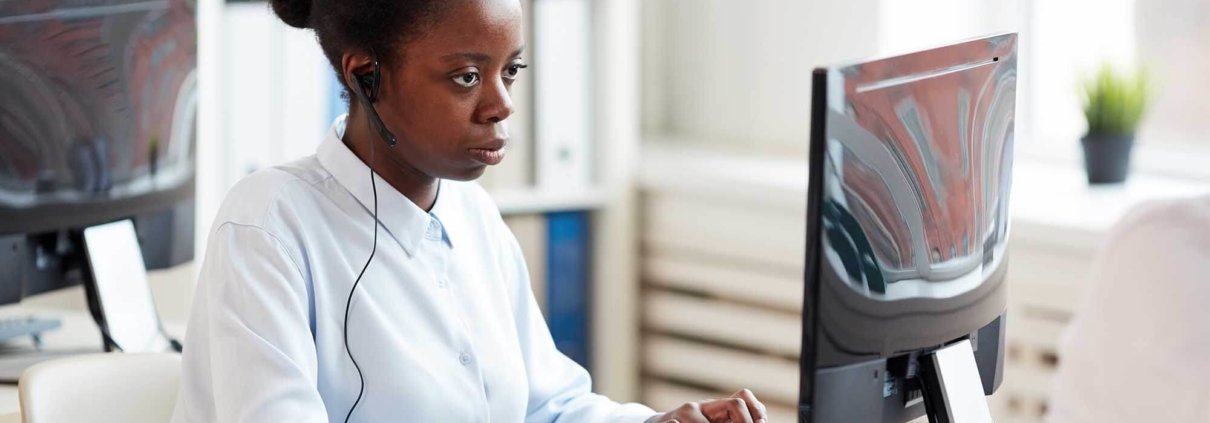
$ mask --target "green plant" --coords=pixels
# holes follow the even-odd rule
[[[156,156],[158,152],[159,148],[159,144],[160,138],[158,134],[152,134],[149,139],[148,150],[150,156]]]
[[[1086,78],[1083,85],[1084,97],[1084,113],[1088,126],[1088,134],[1133,134],[1137,127],[1149,104],[1151,87],[1149,75],[1145,70],[1121,71],[1107,63],[1103,65],[1094,77]]]

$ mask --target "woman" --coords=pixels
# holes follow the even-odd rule
[[[765,408],[747,389],[728,399],[690,403],[663,415],[636,404],[621,405],[591,393],[588,372],[558,352],[531,293],[521,252],[488,196],[472,181],[503,158],[507,140],[506,120],[514,111],[507,89],[524,67],[521,7],[517,0],[272,0],[273,9],[286,24],[315,30],[323,50],[351,94],[349,115],[336,121],[315,155],[255,173],[232,188],[213,225],[191,316],[175,422],[423,421],[428,422],[764,422]]]

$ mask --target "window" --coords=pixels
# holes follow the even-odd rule
[[[663,138],[784,155],[805,155],[809,113],[810,71],[817,66],[881,54],[906,52],[1000,31],[1021,32],[1018,97],[1018,159],[1047,161],[1077,166],[1081,160],[1079,141],[1085,130],[1080,101],[1080,76],[1093,72],[1105,60],[1122,66],[1141,62],[1151,69],[1159,92],[1139,134],[1135,170],[1210,179],[1210,170],[1203,163],[1210,160],[1210,84],[1204,76],[1210,74],[1210,2],[1203,0],[861,0],[844,3],[826,0],[766,0],[746,2],[723,0],[661,0],[643,2],[643,125],[649,138]]]

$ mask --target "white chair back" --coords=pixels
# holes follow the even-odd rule
[[[25,371],[19,379],[19,391],[23,422],[28,423],[86,422],[105,423],[161,423],[170,421],[175,404],[180,376],[180,355],[167,353],[137,354],[110,353],[79,356],[40,363]]]

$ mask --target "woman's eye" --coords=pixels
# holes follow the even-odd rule
[[[478,72],[470,72],[455,76],[452,79],[454,82],[463,87],[472,87],[478,84],[480,80],[480,76]]]
[[[503,75],[504,79],[516,79],[522,69],[528,68],[528,65],[522,64],[515,64],[508,67],[505,71]]]

